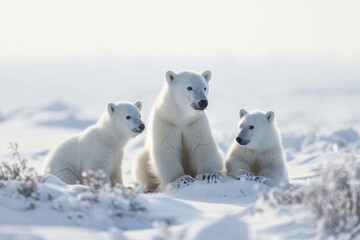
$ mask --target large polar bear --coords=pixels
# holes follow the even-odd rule
[[[280,133],[274,121],[275,114],[271,111],[266,113],[259,111],[255,111],[248,113],[245,109],[240,109],[240,132],[236,138],[236,141],[234,142],[227,155],[226,165],[227,171],[230,175],[236,178],[245,174],[250,177],[249,172],[257,176],[265,177],[272,180],[271,185],[277,185],[283,180],[287,179],[287,172]]]
[[[48,155],[48,160],[44,168],[44,172],[49,172],[68,184],[74,184],[78,182],[83,183],[82,178],[82,173],[91,170],[103,170],[106,175],[107,179],[113,185],[116,183],[122,183],[122,162],[124,151],[124,147],[129,140],[139,134],[144,130],[145,126],[141,120],[141,116],[140,112],[142,107],[142,103],[138,101],[133,104],[128,102],[108,103],[105,111],[97,123],[87,128],[84,132],[65,141]]]
[[[224,168],[224,164],[222,154],[219,150],[213,138],[207,117],[204,111],[208,105],[207,96],[209,92],[209,83],[211,76],[211,71],[206,71],[200,74],[194,72],[186,71],[175,73],[169,70],[166,74],[166,81],[152,109],[149,121],[149,128],[147,138],[146,146],[138,156],[135,163],[134,176],[138,183],[146,185],[148,191],[160,191],[179,187],[190,184],[196,177],[202,181],[212,182],[216,182],[223,177],[221,172]]]

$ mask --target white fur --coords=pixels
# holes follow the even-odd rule
[[[217,146],[212,135],[207,117],[205,112],[200,110],[195,110],[198,106],[199,101],[207,99],[209,88],[208,83],[211,77],[211,72],[207,71],[202,74],[186,71],[177,74],[169,70],[166,74],[166,81],[152,109],[149,124],[146,146],[139,155],[135,164],[134,174],[137,182],[146,185],[149,191],[160,190],[164,190],[167,184],[186,175],[195,177],[201,174],[210,173],[218,173],[222,171],[224,166],[222,155]],[[191,86],[191,90],[187,89]]]
[[[267,113],[256,111],[249,113],[242,109],[240,111],[240,132],[238,136],[242,138],[245,141],[251,141],[245,145],[240,145],[236,140],[232,145],[227,155],[226,165],[227,171],[232,177],[237,177],[245,173],[243,171],[251,172],[258,176],[263,176],[269,178],[278,184],[283,180],[287,179],[287,172],[280,133],[274,121],[275,114],[271,111]],[[250,129],[250,125],[255,128]]]
[[[139,126],[144,123],[140,119],[140,113],[142,105],[140,100],[133,104],[127,102],[109,103],[105,111],[99,121],[95,124],[89,127],[80,134],[69,139],[64,142],[48,154],[48,160],[44,168],[44,172],[48,171],[63,181],[68,184],[74,184],[78,182],[82,183],[82,172],[90,170],[103,170],[111,184],[122,183],[122,168],[121,166],[124,153],[124,147],[129,140],[142,132]],[[130,115],[130,119],[126,118]]]

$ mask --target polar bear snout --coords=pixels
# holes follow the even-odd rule
[[[206,100],[202,100],[198,102],[198,104],[201,108],[205,109],[208,105],[208,101]]]
[[[195,104],[191,104],[192,108],[196,110],[202,111],[206,109],[208,105],[208,101],[206,99],[202,99],[204,100],[201,100]]]
[[[139,130],[143,131],[145,128],[145,124],[140,124],[138,128],[139,128]]]
[[[141,132],[142,131],[145,129],[145,123],[144,125],[143,123],[139,125],[138,128]]]
[[[245,139],[243,138],[238,136],[237,138],[236,136],[236,141],[241,145],[246,145],[251,142],[249,141],[251,140]]]
[[[139,133],[143,132],[145,128],[145,124],[144,123],[140,123],[142,124],[138,125],[138,127],[131,130],[135,133]]]

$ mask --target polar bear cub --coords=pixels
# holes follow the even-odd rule
[[[273,180],[272,184],[277,185],[283,180],[287,179],[287,172],[280,133],[274,121],[275,114],[271,111],[266,113],[259,111],[255,111],[248,113],[245,109],[240,109],[240,131],[229,151],[227,155],[226,166],[228,174],[236,178],[241,175],[251,173],[257,176],[262,176]]]
[[[145,125],[141,120],[141,116],[140,112],[142,107],[142,102],[138,101],[133,104],[128,102],[108,103],[105,111],[97,123],[89,127],[80,134],[69,139],[64,142],[59,146],[49,153],[47,162],[44,168],[44,172],[48,171],[63,181],[68,184],[74,184],[78,182],[83,183],[82,173],[91,170],[103,170],[106,175],[107,179],[113,185],[116,183],[122,183],[122,162],[124,151],[124,147],[129,140],[144,131]]]
[[[202,181],[211,182],[216,182],[222,178],[221,172],[224,167],[222,155],[217,146],[212,135],[208,120],[205,111],[208,105],[207,96],[209,92],[209,83],[211,76],[211,71],[206,71],[201,74],[189,71],[185,71],[177,73],[170,71],[166,72],[166,81],[151,111],[149,122],[149,128],[145,147],[138,156],[135,162],[134,175],[136,181],[141,184],[146,185],[148,191],[161,191],[167,189],[177,188],[192,183],[196,177]]]

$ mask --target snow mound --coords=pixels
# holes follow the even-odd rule
[[[308,208],[307,215],[317,218],[317,228],[322,239],[327,239],[329,235],[333,236],[337,239],[360,239],[360,182],[360,157],[354,156],[344,156],[335,162],[326,162],[318,170],[318,177],[303,185],[295,185],[286,190],[278,189],[273,189],[268,193],[263,193],[256,205],[262,212],[266,212],[270,208],[278,210],[287,216],[290,211],[283,211],[283,206],[295,206],[298,208]]]
[[[203,202],[214,203],[246,204],[251,203],[257,200],[259,191],[267,191],[271,188],[269,186],[253,181],[243,179],[239,180],[228,177],[225,181],[211,184],[207,184],[200,182],[196,182],[184,188],[168,191],[164,194],[181,199]]]
[[[60,101],[55,101],[55,102],[40,109],[43,111],[64,111],[72,108],[68,105]]]
[[[197,209],[187,204],[181,202],[163,194],[157,195],[158,194],[153,194],[146,197],[148,203],[148,207],[151,211],[153,216],[158,219],[169,219],[169,213],[171,213],[172,219],[170,219],[172,224],[178,224],[183,223],[190,220],[195,217],[196,217],[201,213]]]
[[[248,228],[246,224],[242,222],[231,216],[225,216],[218,218],[213,219],[203,218],[198,219],[195,221],[189,222],[188,227],[185,231],[184,239],[195,240],[230,239],[235,239],[248,240]],[[219,234],[219,230],[221,230],[221,234]]]
[[[110,228],[108,232],[94,230],[77,227],[50,226],[39,226],[31,225],[33,226],[9,225],[0,225],[0,240],[41,240],[50,239],[54,240],[73,239],[100,240],[126,240],[121,230],[114,228],[116,227]]]
[[[283,135],[283,143],[286,155],[287,161],[293,161],[295,158],[295,162],[299,164],[304,165],[308,163],[319,163],[319,157],[324,154],[337,153],[337,152],[346,153],[351,153],[360,154],[360,136],[358,132],[353,128],[349,127],[350,128],[338,129],[333,131],[329,131],[325,132],[321,131],[310,132],[302,135],[291,133]]]
[[[360,138],[358,132],[352,128],[347,128],[349,129],[343,129],[335,131],[335,132],[328,136],[324,136],[319,139],[323,140],[328,141],[328,142],[336,144],[340,146],[341,147],[345,147],[350,144],[358,142]]]
[[[58,101],[53,103],[39,109],[27,108],[22,108],[12,112],[5,117],[0,116],[0,121],[7,121],[11,120],[17,122],[29,124],[29,126],[48,127],[57,128],[57,127],[82,130],[91,125],[97,122],[93,119],[81,119],[81,111],[77,110],[76,106],[67,105],[60,101]]]
[[[43,111],[64,111],[70,109],[71,109],[73,108],[68,105],[60,101],[55,101],[55,102],[46,106],[40,109]]]
[[[187,206],[175,200],[164,197],[158,197],[149,201],[139,194],[142,189],[128,189],[120,186],[116,188],[110,189],[103,188],[95,193],[88,186],[78,185],[67,185],[52,175],[48,175],[45,181],[38,184],[39,195],[27,197],[19,193],[22,182],[15,180],[1,182],[2,186],[0,189],[0,215],[9,217],[0,219],[0,224],[49,225],[76,226],[100,230],[107,230],[113,227],[124,230],[128,230],[152,228],[154,221],[164,221],[181,222],[189,219],[194,211]],[[169,206],[177,209],[182,212],[188,212],[188,216],[177,221],[176,215],[171,214],[164,209],[159,211],[161,205]]]
[[[97,122],[94,120],[81,120],[79,119],[75,116],[71,114],[69,116],[68,114],[65,118],[58,120],[51,120],[41,121],[35,124],[39,125],[37,126],[56,127],[72,128],[77,129],[84,129],[89,126],[94,124]]]

